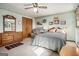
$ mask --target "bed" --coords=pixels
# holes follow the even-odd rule
[[[38,46],[42,47],[53,50],[54,51],[60,51],[60,50],[66,43],[65,44],[66,40],[66,35],[64,33],[58,32],[52,32],[54,33],[50,32],[45,32],[47,33],[40,34],[36,36],[35,37],[32,44],[34,46]]]

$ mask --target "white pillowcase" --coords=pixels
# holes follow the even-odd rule
[[[56,33],[57,32],[62,33],[65,33],[65,31],[61,29],[57,29]]]

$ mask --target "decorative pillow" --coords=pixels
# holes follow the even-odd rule
[[[57,29],[56,33],[57,32],[62,33],[65,33],[65,31],[61,29]]]
[[[43,27],[39,27],[34,29],[33,28],[33,33],[40,34],[41,32],[45,32],[45,28],[44,30]]]
[[[51,28],[47,31],[50,32],[56,32],[57,30],[57,29],[53,27],[54,28]]]

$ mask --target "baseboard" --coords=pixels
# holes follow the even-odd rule
[[[76,41],[70,40],[65,40],[70,42],[74,42]]]

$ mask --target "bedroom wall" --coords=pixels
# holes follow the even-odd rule
[[[16,32],[21,32],[22,30],[22,18],[24,15],[10,11],[4,9],[0,9],[0,33],[4,32],[3,31],[3,15],[11,15],[15,17],[16,17]],[[19,22],[20,22],[20,23],[19,24]]]
[[[79,44],[79,28],[76,28],[76,44],[78,42]]]
[[[36,18],[32,18],[32,29],[35,29],[36,28],[35,19]]]
[[[70,12],[61,13],[47,16],[39,17],[35,18],[35,25],[36,23],[35,27],[37,28],[38,27],[42,27],[46,29],[53,27],[61,27],[66,29],[67,35],[67,40],[74,40],[75,42],[75,29],[76,23],[75,12],[74,11],[70,11]],[[66,20],[66,25],[59,25],[61,24],[57,25],[49,25],[49,22],[53,21],[53,18],[54,16],[58,16],[59,18],[59,20]],[[41,23],[43,19],[46,19],[48,21],[42,25],[38,25],[36,24],[39,20]]]

